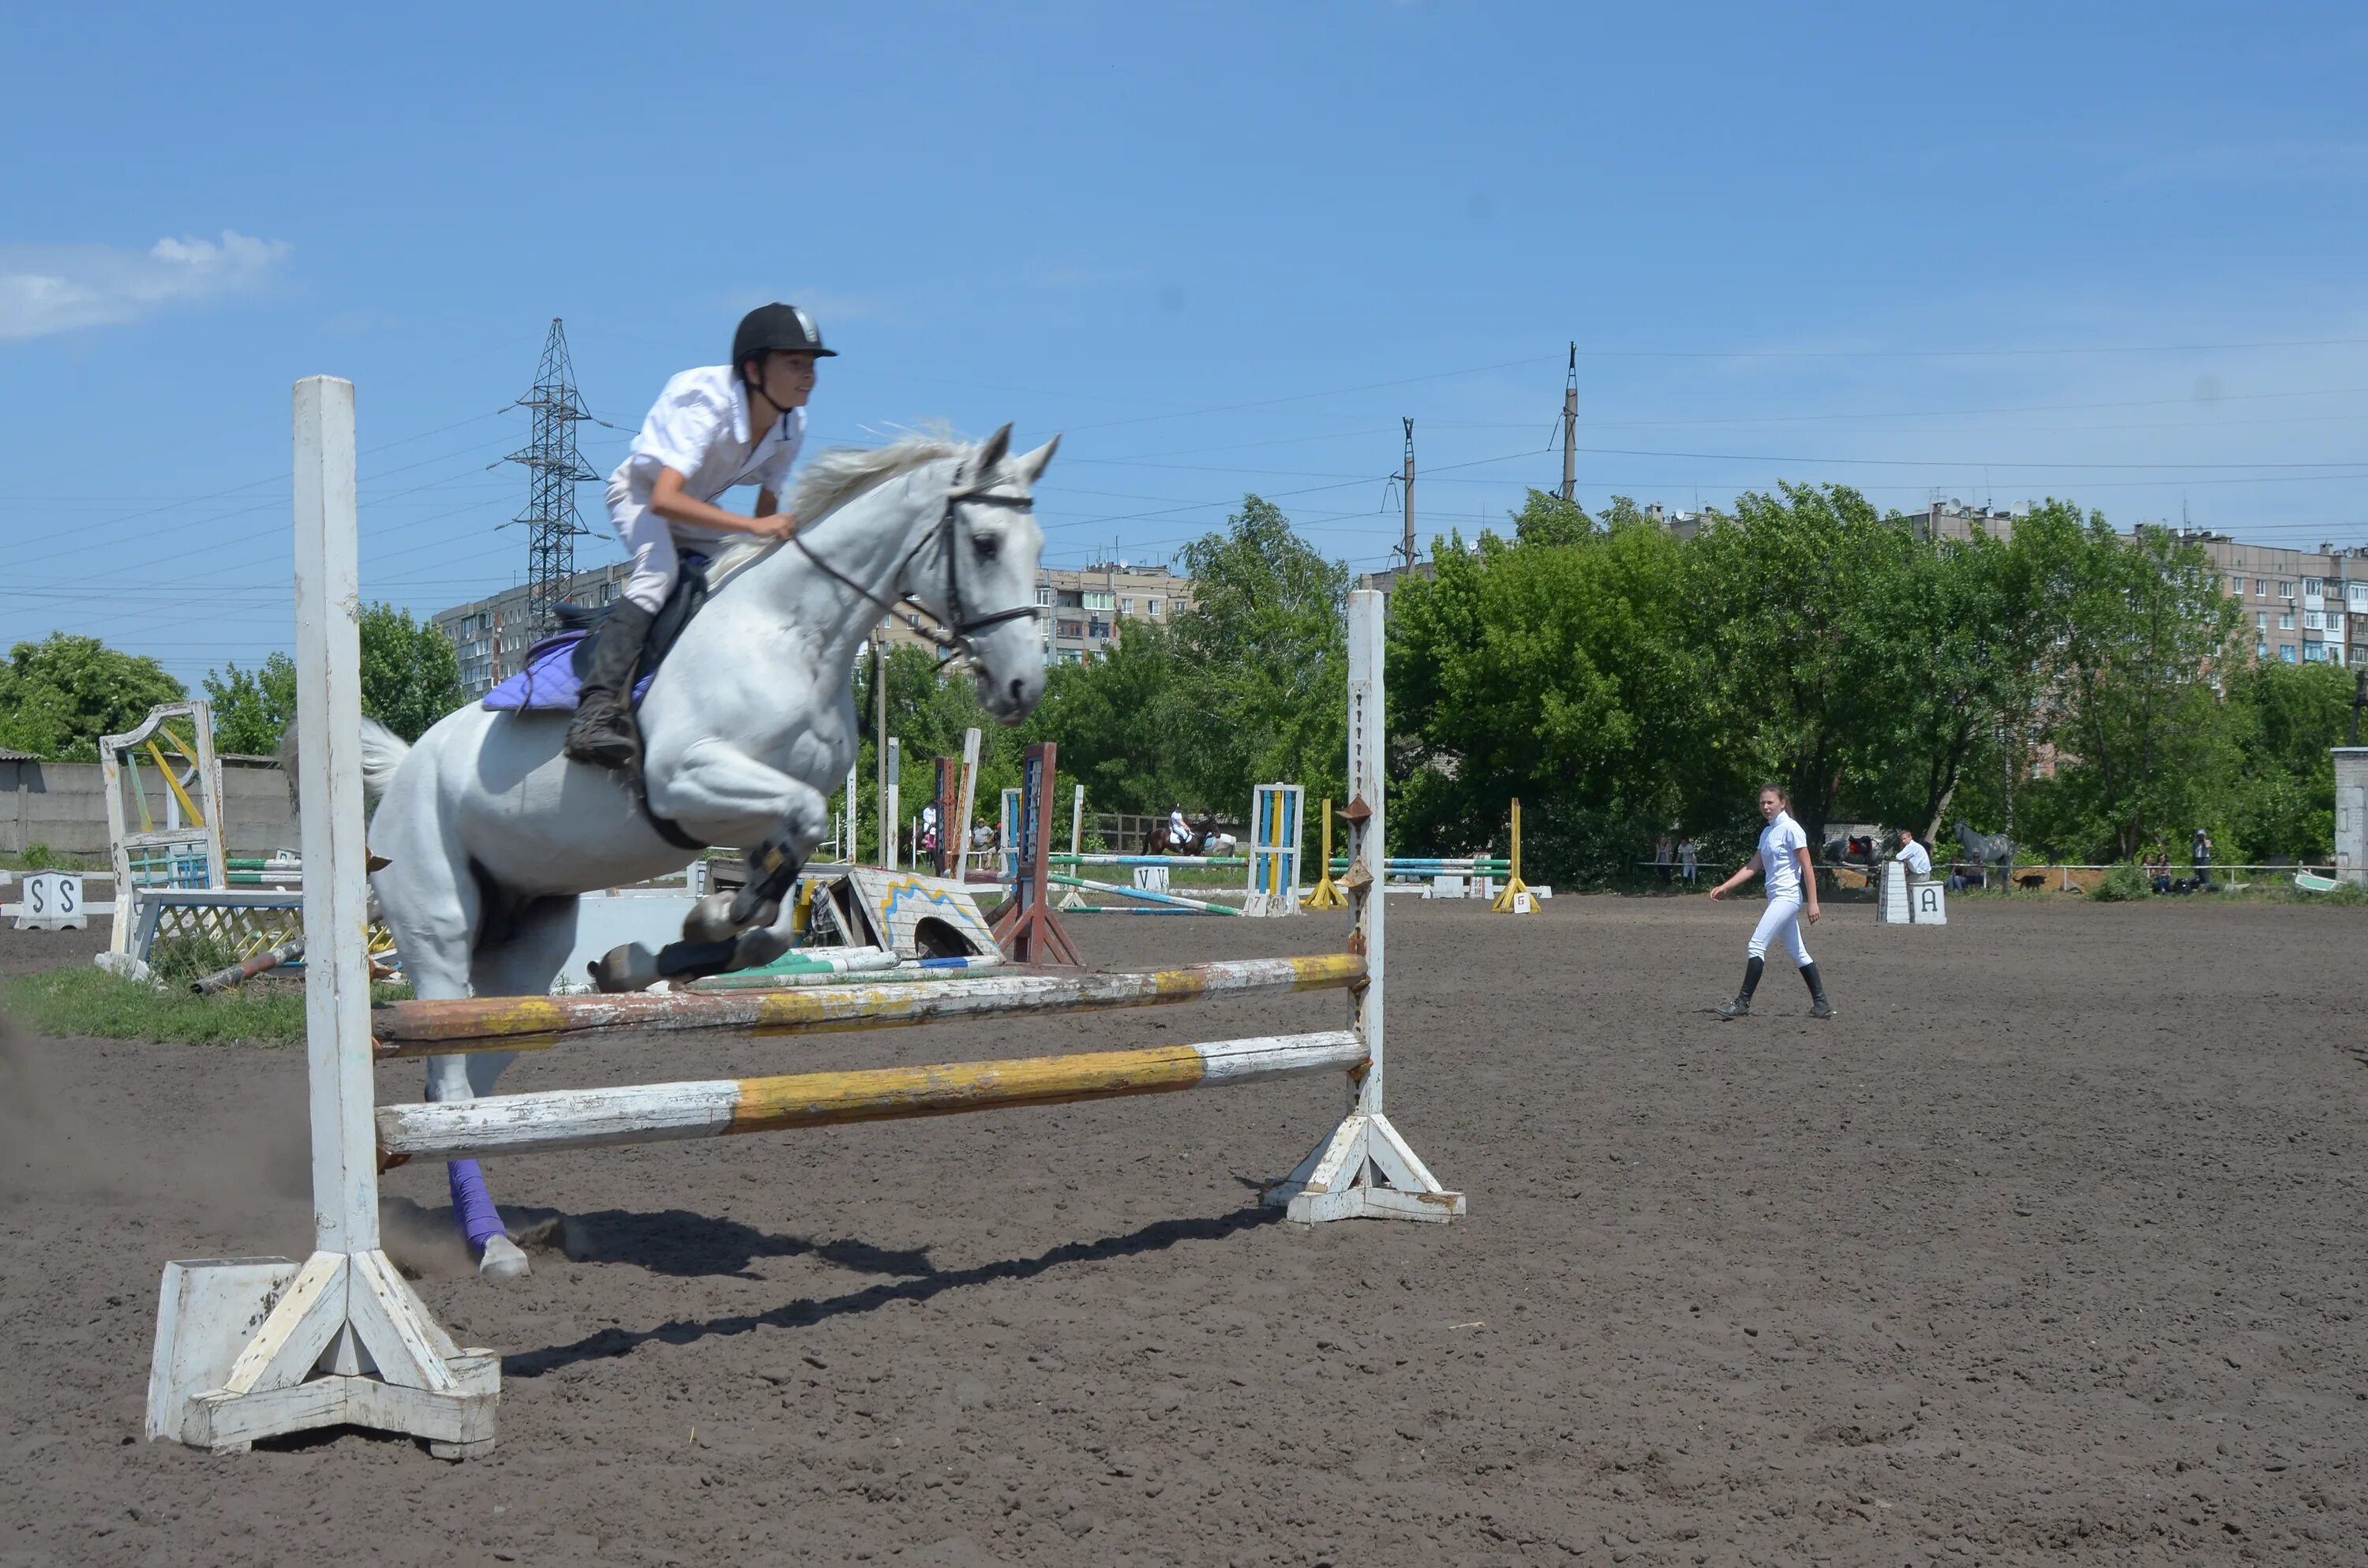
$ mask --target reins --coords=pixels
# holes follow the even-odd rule
[[[949,657],[973,653],[973,634],[1014,619],[1036,618],[1040,607],[1027,604],[978,616],[965,616],[960,582],[958,511],[966,505],[1023,509],[1032,506],[1032,497],[961,489],[964,469],[959,464],[937,524],[922,536],[898,564],[897,579],[932,540],[943,541],[946,609],[943,618],[908,597],[888,601],[836,568],[804,540],[802,531],[790,535],[790,541],[817,568],[880,609],[883,615],[893,615],[900,605],[908,605],[939,624],[923,634]]]

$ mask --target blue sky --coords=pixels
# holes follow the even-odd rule
[[[11,102],[0,192],[0,646],[64,627],[154,655],[185,679],[289,645],[288,389],[305,373],[347,375],[359,389],[365,591],[427,612],[509,585],[525,569],[519,412],[550,318],[563,316],[586,401],[586,459],[605,472],[668,373],[723,358],[737,314],[768,297],[807,304],[836,347],[814,403],[816,438],[854,442],[919,419],[1067,437],[1042,494],[1050,562],[1166,559],[1255,490],[1277,500],[1321,549],[1369,569],[1395,545],[1401,415],[1417,420],[1421,533],[1474,532],[1560,474],[1552,434],[1570,339],[1581,346],[1580,496],[1715,505],[1783,479],[1853,483],[1884,506],[2066,495],[2123,522],[2180,517],[2270,543],[2368,542],[2368,131],[2359,103],[2368,13],[2351,7],[1888,7],[1449,6],[548,7],[420,5],[381,17],[371,7],[53,8],[11,21]],[[612,558],[597,487],[584,486],[581,564]]]

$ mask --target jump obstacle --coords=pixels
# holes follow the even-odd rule
[[[1254,789],[1245,915],[1255,916],[1297,915],[1300,912],[1298,897],[1304,786],[1265,783]]]
[[[1510,803],[1509,852],[1505,887],[1492,904],[1492,912],[1525,915],[1536,913],[1537,900],[1520,876],[1521,837],[1521,811],[1520,800],[1515,799]]]
[[[1447,1221],[1465,1211],[1463,1195],[1443,1189],[1384,1115],[1384,903],[1373,869],[1383,836],[1383,595],[1360,590],[1349,596],[1348,715],[1350,927],[1345,954],[1282,964],[1215,965],[1143,975],[1028,976],[769,994],[472,999],[401,1003],[375,1021],[384,1047],[464,1050],[482,1040],[507,1049],[652,1027],[745,1033],[891,1026],[953,1016],[1089,1010],[1215,994],[1341,987],[1351,1000],[1348,1029],[1047,1058],[493,1096],[474,1101],[377,1107],[363,926],[367,896],[361,789],[353,404],[351,383],[319,376],[295,388],[296,582],[300,722],[311,743],[300,757],[304,847],[307,1021],[315,1249],[308,1259],[204,1259],[165,1265],[145,1431],[212,1450],[243,1450],[256,1438],[346,1424],[405,1434],[456,1460],[491,1449],[500,1379],[498,1357],[453,1343],[381,1249],[379,1170],[408,1158],[633,1143],[1163,1093],[1322,1071],[1346,1071],[1349,1103],[1336,1128],[1263,1199],[1304,1223],[1360,1217]],[[1058,932],[1042,877],[1053,758],[1048,746],[1030,749],[1024,841],[1013,909],[1034,942]]]

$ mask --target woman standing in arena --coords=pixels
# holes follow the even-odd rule
[[[1802,915],[1814,924],[1821,915],[1805,833],[1789,812],[1789,796],[1782,788],[1771,784],[1759,790],[1759,805],[1766,825],[1754,856],[1730,878],[1708,892],[1713,902],[1759,873],[1766,876],[1768,904],[1750,939],[1744,980],[1736,997],[1717,1008],[1723,1018],[1748,1017],[1770,944],[1782,936],[1812,995],[1811,1017],[1831,1018],[1835,1012],[1827,996],[1819,973],[1804,942],[1800,927]]]

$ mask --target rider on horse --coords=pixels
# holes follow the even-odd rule
[[[630,697],[648,631],[679,575],[678,547],[710,555],[733,534],[783,540],[796,529],[796,519],[777,510],[805,430],[804,406],[814,383],[816,359],[832,355],[804,310],[776,302],[748,312],[735,332],[732,365],[689,369],[669,380],[609,484],[608,502],[612,524],[632,557],[633,572],[595,636],[564,750],[573,760],[623,771],[634,766],[640,747]],[[728,489],[751,483],[760,487],[753,517],[742,517],[714,504]]]

